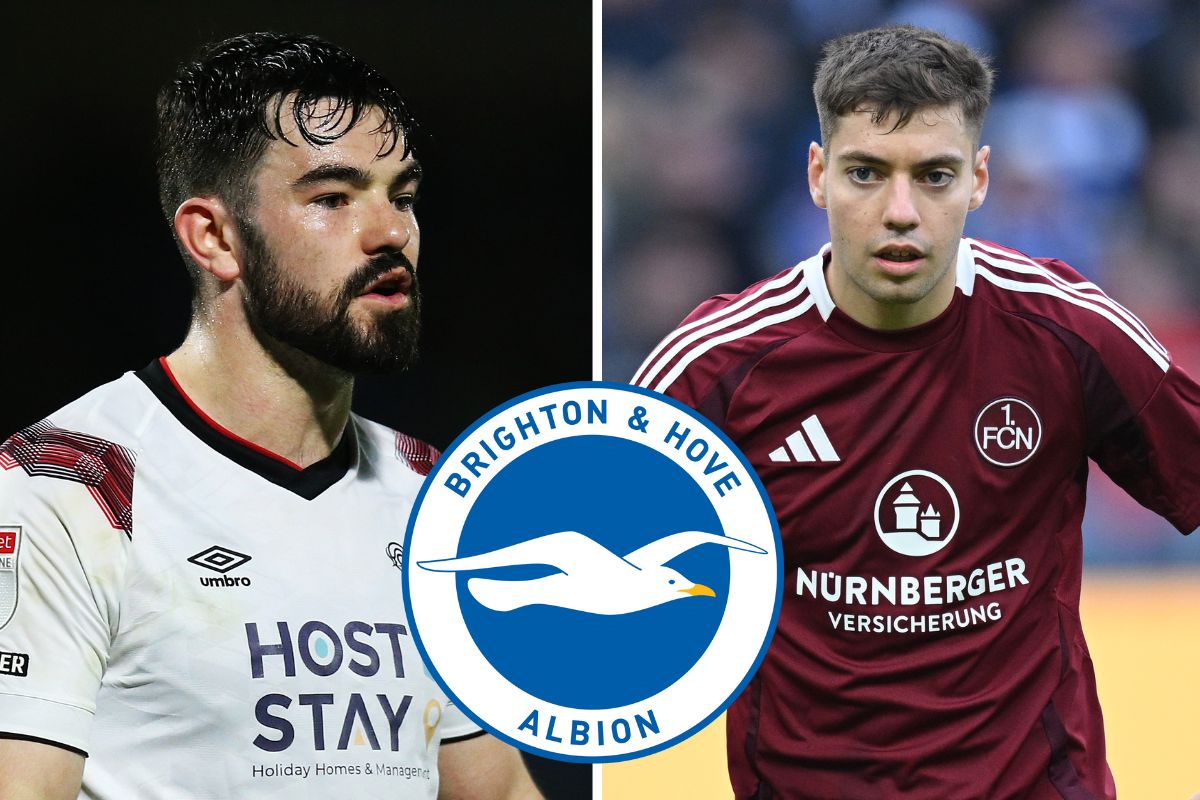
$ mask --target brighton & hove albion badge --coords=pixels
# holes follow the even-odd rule
[[[461,708],[494,735],[520,748],[562,760],[597,762],[624,760],[666,748],[707,724],[735,698],[759,664],[779,614],[781,565],[778,529],[762,486],[744,458],[719,430],[697,413],[662,395],[622,384],[595,382],[559,385],[528,394],[490,412],[463,434],[439,460],[419,495],[404,542],[403,583],[415,641],[438,681]]]

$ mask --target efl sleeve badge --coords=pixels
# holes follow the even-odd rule
[[[19,575],[19,554],[22,532],[21,526],[0,526],[0,629],[9,623],[15,612],[18,597]]]

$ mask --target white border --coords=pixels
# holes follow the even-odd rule
[[[592,29],[592,361],[592,380],[603,380],[603,171],[602,157],[603,141],[602,110],[603,85],[602,40],[602,0],[593,0]]]

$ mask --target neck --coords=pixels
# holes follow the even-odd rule
[[[304,468],[328,456],[339,441],[349,417],[354,377],[316,361],[283,343],[255,337],[237,325],[214,324],[211,320],[195,319],[183,345],[166,359],[171,371],[183,391],[205,414],[233,433]]]
[[[866,327],[883,331],[896,331],[919,326],[934,319],[947,309],[954,297],[955,285],[952,275],[943,274],[928,292],[911,301],[899,300],[893,301],[872,297],[867,290],[861,287],[843,270],[835,266],[836,254],[825,266],[826,284],[831,298],[836,306],[853,320]]]

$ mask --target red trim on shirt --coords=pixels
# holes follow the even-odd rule
[[[206,423],[220,434],[254,451],[299,471],[303,471],[304,467],[284,457],[246,439],[229,430],[214,420],[208,415],[187,395],[174,375],[165,357],[159,357],[159,363],[174,387],[190,408]]]

